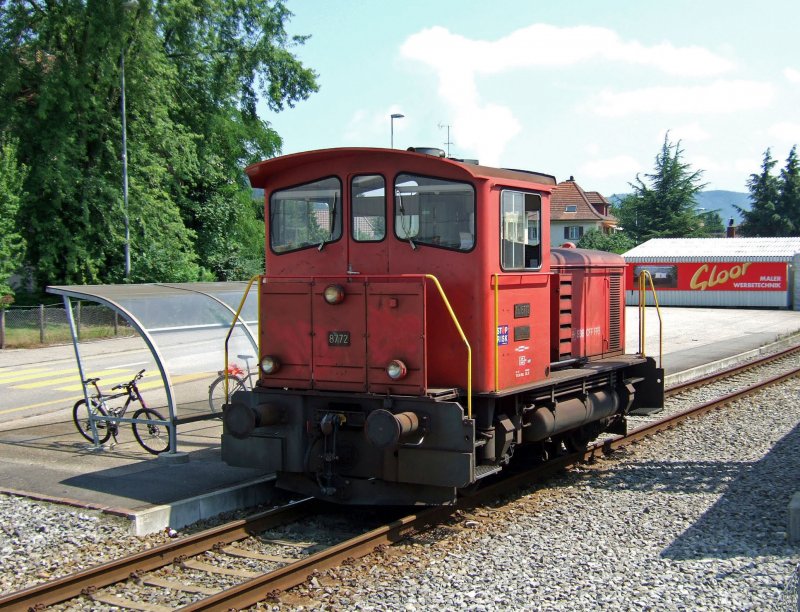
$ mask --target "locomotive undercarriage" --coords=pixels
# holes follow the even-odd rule
[[[440,504],[453,502],[459,492],[507,466],[517,447],[529,448],[540,458],[558,449],[577,450],[604,431],[625,433],[627,415],[634,407],[652,405],[648,400],[663,395],[663,374],[650,359],[624,357],[624,365],[618,361],[594,362],[588,367],[553,373],[550,380],[535,386],[504,393],[477,394],[473,400],[473,419],[466,416],[466,399],[455,390],[430,397],[391,396],[257,388],[252,392],[237,392],[225,408],[223,439],[223,460],[230,465],[254,467],[277,472],[277,486],[302,494],[349,504]]]

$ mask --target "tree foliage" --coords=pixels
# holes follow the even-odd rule
[[[130,193],[128,211],[131,229],[132,281],[186,281],[201,278],[240,278],[263,269],[263,211],[252,199],[241,168],[248,163],[279,153],[281,138],[255,113],[259,97],[275,112],[316,92],[316,75],[297,60],[291,50],[305,39],[286,35],[285,24],[291,15],[281,0],[192,0],[86,1],[0,0],[0,132],[11,132],[19,137],[19,158],[30,170],[24,183],[28,195],[21,201],[28,257],[40,284],[119,282],[124,276],[124,215],[121,167],[121,59],[124,55]]]
[[[699,211],[699,217],[703,226],[704,233],[708,236],[724,236],[726,231],[724,223],[718,209],[713,210]]]
[[[652,238],[669,237],[702,237],[708,234],[696,205],[695,196],[706,185],[700,182],[703,170],[692,171],[689,164],[682,162],[683,151],[679,142],[673,145],[666,134],[661,150],[656,156],[653,174],[645,174],[646,182],[637,175],[635,183],[629,183],[634,192],[624,198],[614,209],[614,213],[620,221],[620,225],[624,230],[637,244]]]
[[[636,246],[634,240],[624,232],[619,231],[606,234],[601,231],[596,229],[592,229],[584,234],[576,246],[579,248],[592,249],[622,254]]]
[[[785,166],[776,177],[772,171],[778,162],[772,158],[770,149],[765,150],[760,173],[751,175],[747,183],[750,194],[751,208],[747,210],[737,207],[743,218],[743,222],[738,229],[742,236],[759,236],[763,237],[782,236],[800,236],[800,167],[795,146],[791,149]]]
[[[760,173],[750,175],[747,185],[750,192],[751,206],[750,210],[746,210],[740,207],[736,207],[743,219],[738,229],[739,233],[745,236],[772,236],[781,235],[783,223],[777,211],[780,188],[779,180],[771,172],[778,161],[772,158],[770,149],[767,149],[764,154]]]
[[[22,258],[25,246],[25,242],[18,230],[19,224],[18,217],[20,202],[24,194],[23,185],[27,169],[24,165],[19,164],[17,158],[17,142],[10,139],[0,139],[0,298],[7,296],[13,296],[14,292],[9,282],[10,277],[22,267]]]

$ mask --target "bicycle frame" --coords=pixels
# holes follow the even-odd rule
[[[91,404],[91,400],[96,401],[106,412],[106,416],[98,416],[92,411],[88,409],[89,423],[94,440],[95,448],[101,448],[96,423],[100,421],[107,423],[112,423],[116,425],[120,423],[135,423],[165,425],[168,429],[170,438],[170,450],[174,453],[174,446],[175,434],[173,424],[168,420],[161,421],[146,419],[125,418],[125,414],[132,403],[138,401],[144,410],[148,407],[136,383],[139,377],[145,370],[141,370],[130,382],[112,388],[112,390],[122,387],[124,392],[107,395],[103,394],[97,382],[100,379],[88,379],[84,382],[84,395],[87,402],[87,409]],[[124,396],[128,396],[121,409],[113,409],[108,406],[107,402]],[[96,391],[96,395],[90,395],[86,392],[88,384],[92,384]]]

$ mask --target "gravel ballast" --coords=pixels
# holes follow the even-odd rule
[[[625,610],[741,610],[796,609],[796,590],[787,587],[800,560],[800,546],[787,542],[787,505],[792,494],[800,489],[800,382],[793,380],[720,411],[690,421],[592,465],[577,467],[535,489],[475,510],[434,531],[320,575],[262,607],[321,609],[418,610],[436,609]],[[125,520],[74,508],[0,495],[0,590],[7,592],[166,541],[164,533],[140,539],[129,535]]]
[[[479,509],[450,529],[440,529],[439,537],[427,537],[331,572],[281,598],[285,607],[423,610],[433,608],[579,610],[796,610],[797,594],[791,580],[800,559],[800,546],[787,542],[787,505],[792,494],[800,489],[800,382],[794,380],[731,407],[685,423],[596,464],[574,469],[540,488],[490,508]]]

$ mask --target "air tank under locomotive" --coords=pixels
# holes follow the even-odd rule
[[[487,167],[414,151],[346,148],[307,152],[268,160],[246,168],[253,186],[265,189],[267,274],[259,278],[259,377],[252,391],[237,391],[223,409],[222,459],[230,464],[276,471],[278,487],[338,502],[356,504],[439,504],[452,502],[459,491],[501,470],[522,445],[539,455],[558,449],[579,449],[604,431],[625,432],[627,414],[635,408],[663,406],[663,373],[650,358],[625,353],[624,259],[614,254],[577,249],[550,249],[549,199],[556,179],[546,174]]]

